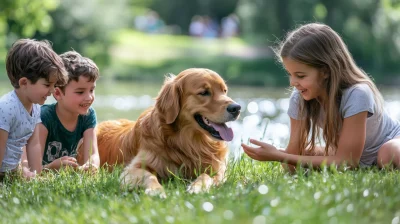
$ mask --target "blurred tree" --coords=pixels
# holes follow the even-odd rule
[[[374,51],[371,56],[373,59],[373,63],[377,69],[385,69],[387,66],[398,73],[400,53],[400,0],[381,0],[380,4],[374,17],[374,20],[371,32],[376,43],[377,44],[373,44],[369,43],[373,47]],[[390,84],[390,78],[388,82]]]
[[[109,64],[110,60],[109,51],[113,41],[112,39],[114,31],[127,27],[129,22],[132,21],[131,12],[132,8],[127,0],[116,0],[112,1],[104,0],[92,0],[88,1],[74,0],[61,1],[60,6],[50,14],[53,19],[54,25],[50,33],[38,33],[35,37],[49,39],[54,43],[54,48],[57,53],[62,53],[73,49],[94,60],[98,66],[104,68]]]
[[[322,22],[330,26],[342,36],[359,65],[370,70],[382,71],[383,70],[394,70],[398,67],[398,59],[400,55],[400,0],[338,0],[334,1],[328,0],[240,0],[237,7],[237,12],[240,17],[242,26],[242,35],[244,38],[269,45],[274,43],[279,39],[283,39],[287,31],[292,29],[299,25],[309,22]]]
[[[23,37],[26,38],[32,38],[36,32],[43,33],[49,32],[52,26],[52,19],[49,14],[49,12],[55,10],[59,4],[59,0],[0,0],[0,58],[4,61],[7,49],[14,42],[18,39]]]

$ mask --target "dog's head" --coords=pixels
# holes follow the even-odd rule
[[[156,100],[156,109],[162,114],[166,124],[171,124],[177,121],[185,125],[190,125],[215,138],[215,139],[228,141],[232,140],[233,136],[232,129],[228,128],[225,123],[237,119],[240,113],[241,106],[234,102],[231,98],[227,96],[228,89],[223,79],[215,72],[208,69],[196,68],[192,68],[183,71],[176,76],[167,77],[163,86]]]

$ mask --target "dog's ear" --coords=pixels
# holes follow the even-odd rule
[[[166,77],[164,84],[158,95],[156,99],[156,103],[155,107],[160,113],[164,115],[166,123],[169,124],[173,123],[176,119],[179,113],[180,109],[180,92],[179,84],[175,81],[175,76],[171,75],[168,77]]]

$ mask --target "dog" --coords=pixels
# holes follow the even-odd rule
[[[223,182],[225,178],[227,147],[226,141],[231,141],[233,137],[232,129],[226,126],[226,122],[237,120],[240,113],[241,106],[227,96],[228,89],[223,79],[214,71],[201,68],[191,68],[181,72],[176,76],[172,75],[165,78],[164,84],[155,100],[155,106],[148,109],[141,114],[136,122],[125,119],[101,122],[97,128],[97,136],[101,165],[111,165],[121,164],[125,165],[120,178],[122,187],[126,186],[129,189],[140,187],[144,188],[146,194],[167,197],[164,190],[158,179],[167,179],[177,174],[186,179],[195,179],[186,190],[191,193],[197,193],[208,190],[212,185],[217,185]]]

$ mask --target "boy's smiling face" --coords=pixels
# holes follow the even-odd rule
[[[26,84],[24,84],[20,87],[23,88],[26,93],[27,98],[30,103],[42,105],[44,104],[47,98],[48,95],[49,97],[54,90],[54,87],[56,82],[56,78],[51,76],[48,81],[47,79],[42,78],[38,79],[36,83],[34,84],[29,80],[25,78],[25,79]]]
[[[88,77],[80,76],[78,82],[72,79],[64,88],[64,93],[58,87],[53,95],[56,99],[62,108],[74,114],[80,114],[82,115],[87,114],[90,107],[94,101],[95,97],[95,92],[96,82],[90,82]]]

